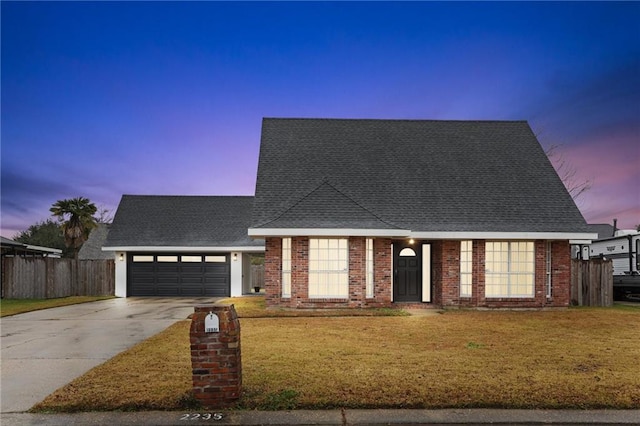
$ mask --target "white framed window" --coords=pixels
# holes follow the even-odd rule
[[[460,297],[472,297],[472,256],[473,252],[472,247],[473,243],[471,240],[461,241],[460,256]]]
[[[551,264],[552,258],[552,243],[547,241],[546,248],[546,297],[551,299],[552,295],[552,262]]]
[[[153,262],[154,260],[154,256],[152,255],[133,255],[132,260],[134,262]]]
[[[281,291],[282,295],[282,298],[291,298],[291,238],[282,238],[282,287]]]
[[[309,298],[348,298],[348,239],[323,239],[311,238],[309,241]]]
[[[535,263],[534,243],[523,241],[487,241],[485,249],[485,296],[507,298],[534,297]]]
[[[366,298],[374,298],[374,258],[373,239],[367,237],[366,242],[365,253],[366,275]]]
[[[158,255],[157,258],[157,262],[177,262],[178,260],[178,256],[166,255]]]
[[[399,254],[400,257],[414,257],[416,256],[416,252],[411,248],[410,247],[406,247],[401,250]]]
[[[181,256],[181,262],[186,263],[195,263],[202,262],[202,256],[190,255],[185,255]]]
[[[226,262],[226,255],[208,255],[206,256],[205,257],[205,262],[208,263],[222,263]]]

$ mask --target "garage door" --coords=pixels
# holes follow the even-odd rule
[[[136,253],[128,255],[127,279],[127,296],[173,296],[196,297],[204,296],[221,297],[228,297],[230,293],[230,253],[214,254],[155,254]]]

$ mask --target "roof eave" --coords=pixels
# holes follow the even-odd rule
[[[103,251],[130,252],[177,252],[181,253],[192,252],[256,252],[265,252],[265,246],[105,246],[100,249]]]
[[[513,232],[489,232],[481,231],[473,232],[457,231],[453,232],[447,231],[437,231],[433,232],[411,232],[410,237],[418,239],[444,239],[459,240],[463,239],[496,240],[568,240],[573,244],[587,244],[597,238],[597,234],[593,233],[571,232],[529,232],[525,231]]]
[[[401,238],[410,236],[411,231],[404,229],[369,229],[347,228],[248,228],[248,235],[253,238],[278,237],[304,236],[319,237],[343,237],[354,236],[377,237],[384,237]]]
[[[334,237],[357,236],[378,237],[453,240],[472,239],[499,240],[568,240],[573,244],[587,244],[597,238],[597,234],[591,233],[569,232],[477,232],[454,231],[416,232],[404,229],[360,229],[338,228],[249,228],[248,235],[253,238],[303,236],[319,236]]]

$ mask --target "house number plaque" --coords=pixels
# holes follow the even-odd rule
[[[219,332],[219,319],[217,315],[212,312],[210,312],[205,318],[205,332],[208,333],[215,333]]]

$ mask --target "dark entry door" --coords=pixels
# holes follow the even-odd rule
[[[417,243],[411,244],[404,244],[394,243],[394,277],[393,290],[395,302],[421,302],[422,281],[421,276],[421,245]]]

